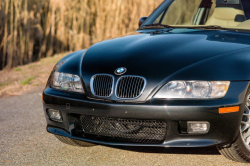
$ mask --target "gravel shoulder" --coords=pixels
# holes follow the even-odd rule
[[[20,96],[9,97],[0,99],[0,165],[81,165],[96,165],[100,166],[104,165],[111,166],[124,165],[128,166],[137,165],[150,166],[152,165],[157,166],[174,165],[172,166],[185,165],[199,166],[214,165],[248,165],[229,161],[217,152],[215,148],[162,148],[130,147],[112,147],[98,146],[86,148],[82,148],[65,145],[56,140],[54,136],[46,132],[46,125],[42,105],[42,87],[38,87],[33,91]]]

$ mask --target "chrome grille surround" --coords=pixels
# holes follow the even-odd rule
[[[90,85],[91,91],[94,96],[101,97],[109,97],[113,94],[114,82],[114,77],[113,75],[105,74],[97,74],[91,77]]]
[[[136,99],[140,97],[144,91],[147,82],[145,78],[140,76],[126,75],[128,76],[121,76],[118,80],[116,84],[115,93],[116,97],[119,99]]]

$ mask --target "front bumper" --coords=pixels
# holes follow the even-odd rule
[[[63,92],[52,89],[48,87],[44,90],[43,97],[43,102],[47,123],[47,131],[53,134],[61,135],[67,137],[93,143],[97,144],[112,145],[139,146],[149,146],[172,147],[201,147],[226,144],[232,143],[237,137],[244,108],[244,100],[248,87],[248,82],[232,82],[229,90],[227,94],[223,99],[213,100],[157,100],[151,99],[144,103],[129,103],[93,100],[87,98],[83,95]],[[72,134],[72,130],[74,130],[75,124],[71,117],[72,114],[77,115],[89,115],[99,117],[130,119],[151,120],[162,120],[167,122],[167,133],[164,142],[159,144],[124,143],[114,142],[107,142],[98,140],[88,139],[81,137],[77,137]],[[210,129],[208,133],[199,135],[183,134],[180,131],[180,121],[208,121],[210,124]],[[53,109],[60,110],[63,119],[62,123],[51,121],[47,115],[47,109]],[[230,106],[240,106],[240,111],[226,114],[219,114],[218,109],[222,107],[228,107]]]

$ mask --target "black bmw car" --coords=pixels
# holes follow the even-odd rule
[[[101,145],[175,147],[202,147],[215,146],[226,158],[240,162],[250,162],[250,82],[250,0],[166,0],[148,17],[142,17],[139,22],[139,28],[134,34],[97,43],[87,49],[72,53],[59,61],[55,66],[50,76],[46,87],[43,93],[43,102],[47,125],[47,131],[53,134],[61,141],[70,145],[87,146]]]

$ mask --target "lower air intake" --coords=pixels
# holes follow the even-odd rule
[[[107,118],[103,117],[85,116],[80,116],[80,125],[82,129],[84,138],[93,139],[95,140],[112,142],[129,143],[157,144],[161,143],[165,140],[166,134],[166,129],[167,125],[165,121],[147,120],[133,120],[125,119]]]

